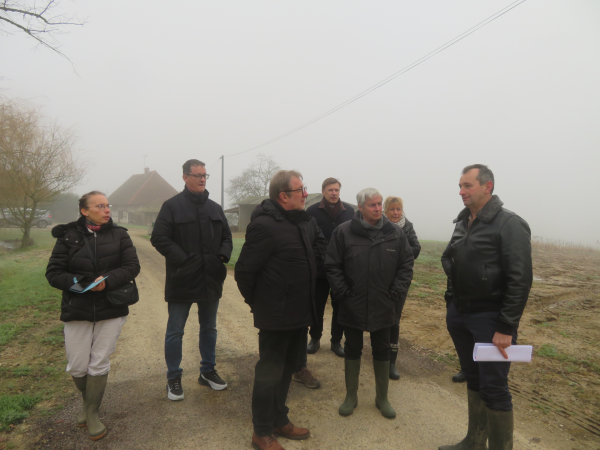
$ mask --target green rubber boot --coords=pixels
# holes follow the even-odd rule
[[[477,391],[467,390],[468,394],[468,430],[467,435],[462,441],[457,444],[453,445],[440,446],[438,450],[485,450],[488,437],[488,433],[486,426],[488,423],[488,411],[482,399]]]
[[[98,440],[102,438],[106,435],[107,429],[99,418],[99,408],[101,404],[107,381],[108,374],[100,376],[87,376],[86,395],[86,416],[88,429],[91,440]]]
[[[77,418],[77,427],[86,427],[86,393],[87,375],[83,377],[72,377],[73,380],[78,390],[82,393],[83,403],[83,407]]]
[[[388,400],[389,372],[389,361],[381,361],[373,360],[373,364],[376,384],[376,398],[375,403],[377,408],[380,409],[382,415],[387,418],[392,419],[396,417],[396,412],[390,404]]]
[[[339,408],[339,414],[343,416],[347,416],[352,415],[358,403],[358,399],[357,395],[359,383],[359,379],[361,360],[351,360],[345,359],[345,379],[347,394],[344,402]]]
[[[489,450],[513,450],[513,434],[514,426],[513,411],[496,411],[487,409],[487,429],[489,441]]]

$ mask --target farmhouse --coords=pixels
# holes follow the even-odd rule
[[[150,171],[149,168],[145,168],[144,173],[133,175],[108,197],[109,203],[113,205],[112,212],[113,220],[119,224],[125,225],[129,224],[148,225],[155,221],[163,202],[176,195],[179,192],[174,188],[155,171]]]

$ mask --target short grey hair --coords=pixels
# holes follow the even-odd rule
[[[374,196],[378,196],[382,197],[381,193],[376,189],[374,188],[365,188],[357,193],[356,197],[358,205],[362,207],[368,199],[372,199]]]
[[[291,193],[285,192],[291,189],[291,180],[294,176],[302,180],[303,178],[301,173],[297,171],[293,170],[278,170],[273,176],[270,181],[269,190],[269,198],[273,201],[278,201],[280,192],[284,192],[288,198],[291,197]]]
[[[474,169],[478,169],[479,172],[476,178],[477,180],[482,186],[488,182],[492,182],[492,188],[491,193],[493,193],[495,186],[494,176],[492,171],[486,165],[480,164],[474,164],[467,166],[463,169],[462,174],[463,175]]]

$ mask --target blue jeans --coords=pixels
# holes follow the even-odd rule
[[[192,303],[180,303],[168,302],[168,312],[169,316],[165,338],[165,358],[168,370],[167,377],[169,379],[181,378],[183,371],[180,367],[182,356],[182,340],[184,333],[184,329]],[[215,351],[217,336],[217,332],[216,323],[219,300],[214,301],[206,301],[198,302],[198,317],[200,326],[199,339],[199,349],[201,357],[200,368],[200,373],[207,373],[213,371],[215,366]]]

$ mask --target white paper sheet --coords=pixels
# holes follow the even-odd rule
[[[512,345],[505,350],[509,358],[505,359],[497,347],[491,343],[475,343],[473,354],[473,360],[477,362],[488,361],[519,362],[531,362],[532,356],[532,345]]]

